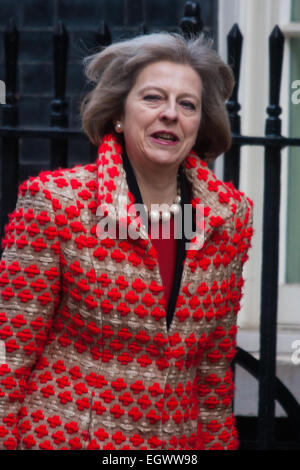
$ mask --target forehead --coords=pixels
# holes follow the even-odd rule
[[[157,61],[144,67],[139,73],[133,87],[137,90],[147,86],[155,86],[173,88],[177,90],[189,92],[192,88],[194,92],[201,94],[202,86],[201,79],[197,72],[188,64],[179,64],[169,61]]]

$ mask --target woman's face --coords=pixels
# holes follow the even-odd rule
[[[139,74],[135,83],[127,97],[124,108],[124,114],[120,120],[123,128],[126,149],[132,163],[143,169],[155,165],[159,168],[163,165],[168,165],[175,168],[182,162],[195,143],[201,119],[201,108],[202,86],[201,79],[197,73],[191,66],[179,64],[167,61],[159,61],[145,67]]]

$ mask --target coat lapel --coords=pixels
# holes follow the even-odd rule
[[[197,232],[197,238],[192,240],[193,244],[189,257],[193,257],[207,242],[214,230],[218,229],[232,216],[236,209],[236,201],[238,193],[231,183],[225,183],[217,179],[215,175],[206,162],[200,159],[195,152],[191,151],[184,161],[184,169],[192,191],[192,198],[191,203],[194,209],[194,215],[198,211],[200,225]],[[108,219],[117,225],[127,229],[129,224],[135,220],[140,226],[137,236],[147,241],[150,249],[151,243],[148,234],[142,227],[142,220],[135,211],[134,198],[130,192],[127,184],[126,175],[122,162],[122,148],[113,135],[106,135],[98,149],[97,168],[97,216],[107,215]],[[115,210],[115,208],[125,209],[127,211]]]
[[[191,330],[193,323],[189,324],[191,328],[186,328],[185,323],[181,321],[186,310],[181,308],[181,302],[183,298],[190,295],[187,290],[190,284],[198,284],[203,281],[203,275],[208,275],[202,271],[208,267],[200,260],[205,253],[213,233],[218,230],[222,230],[222,226],[235,214],[237,200],[241,197],[231,183],[224,183],[218,180],[211,169],[192,151],[186,158],[184,162],[184,169],[191,188],[191,204],[195,207],[200,204],[204,211],[204,229],[201,234],[199,248],[187,250],[176,304],[170,327],[167,329],[166,320],[164,325],[166,338],[171,338],[180,330],[182,335],[192,334]],[[98,149],[97,168],[97,201],[96,220],[98,220],[99,210],[102,216],[107,209],[108,216],[120,229],[121,225],[126,230],[133,219],[137,219],[137,215],[133,209],[131,216],[127,214],[121,214],[113,209],[126,203],[128,208],[134,209],[134,198],[129,189],[122,159],[122,148],[112,135],[106,135]],[[133,257],[122,268],[122,274],[136,280],[141,274],[141,270],[150,270],[155,285],[159,290],[159,297],[157,306],[160,316],[166,317],[166,307],[163,307],[163,296],[162,281],[159,270],[158,261],[158,256],[147,233],[140,229],[139,236],[133,244]],[[116,246],[107,233],[103,239],[105,249],[99,247],[94,254],[94,263],[96,274],[101,280],[103,276],[103,269],[109,273],[118,272],[119,266],[113,261],[107,261],[103,266],[103,260],[106,255],[102,252],[111,248],[115,250]],[[209,282],[213,283],[215,278],[215,272],[213,268],[209,273]],[[128,241],[124,240],[121,245],[125,250],[129,249]],[[136,255],[138,265],[135,267],[135,259]],[[109,255],[117,255],[115,252]]]

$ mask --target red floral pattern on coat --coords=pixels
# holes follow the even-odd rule
[[[9,216],[2,244],[4,250],[0,265],[0,340],[5,343],[5,362],[0,365],[0,443],[2,449],[76,450],[91,449],[195,449],[237,449],[238,438],[231,406],[234,388],[230,365],[236,350],[236,319],[240,306],[243,285],[242,268],[247,259],[252,235],[253,202],[230,183],[221,182],[201,159],[193,151],[186,157],[184,169],[192,189],[192,205],[205,204],[205,238],[202,248],[187,251],[179,293],[171,326],[167,329],[164,296],[156,252],[149,238],[127,239],[97,238],[97,207],[102,204],[116,204],[120,196],[128,196],[130,203],[134,200],[128,189],[121,156],[122,150],[112,135],[104,137],[96,163],[41,173],[20,184],[16,208]]]

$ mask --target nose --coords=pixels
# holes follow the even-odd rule
[[[161,114],[161,119],[171,121],[176,121],[178,117],[178,113],[176,103],[176,101],[170,100],[169,100],[166,102]]]

